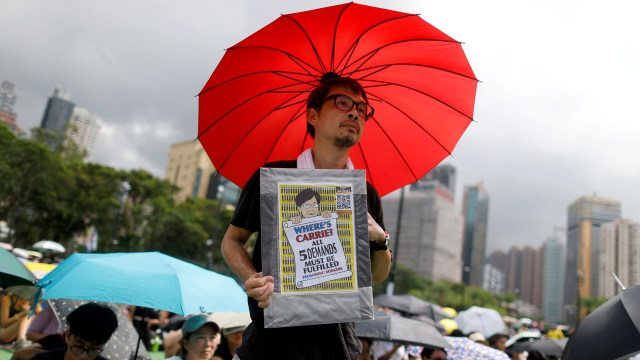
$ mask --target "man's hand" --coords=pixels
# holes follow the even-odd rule
[[[323,218],[327,218],[331,217],[331,210],[323,210],[321,213],[321,215]]]
[[[299,224],[301,221],[302,217],[300,215],[297,215],[292,217],[289,219],[293,224]]]
[[[270,304],[271,296],[274,291],[274,283],[273,285],[274,278],[271,276],[262,276],[262,272],[251,275],[245,282],[245,287],[247,295],[253,298],[257,301],[260,308],[266,308]]]

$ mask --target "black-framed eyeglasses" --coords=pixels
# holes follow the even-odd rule
[[[105,348],[87,348],[89,349],[79,346],[69,346],[69,350],[75,355],[80,355],[86,352],[89,356],[94,357],[99,355],[104,349]]]
[[[339,110],[346,111],[350,111],[353,107],[355,105],[359,116],[366,120],[372,117],[374,113],[374,108],[368,104],[364,102],[357,102],[348,96],[343,94],[334,94],[326,97],[322,102],[323,103],[332,99],[334,100],[335,105]]]

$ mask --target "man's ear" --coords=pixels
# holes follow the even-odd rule
[[[318,117],[318,113],[317,109],[313,108],[309,108],[306,113],[307,117],[307,122],[315,127]]]
[[[67,343],[68,343],[68,341],[70,334],[70,330],[66,330],[63,334],[64,342]]]

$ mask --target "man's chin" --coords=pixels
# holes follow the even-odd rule
[[[344,136],[336,137],[334,141],[334,145],[340,148],[349,148],[357,144],[357,141],[355,137],[350,135],[346,135]]]

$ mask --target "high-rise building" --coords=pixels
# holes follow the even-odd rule
[[[219,190],[223,190],[219,194],[225,203],[235,205],[238,199],[240,190],[237,186],[218,174],[199,141],[188,141],[171,145],[167,167],[165,173],[165,178],[181,189],[175,196],[177,202],[183,202],[187,197],[217,199]]]
[[[504,294],[504,272],[500,269],[494,266],[490,263],[485,264],[483,280],[483,289],[488,291],[494,294]]]
[[[533,290],[535,274],[536,252],[533,248],[529,246],[525,246],[522,251],[522,260],[521,264],[522,269],[521,274],[522,277],[520,291],[520,299],[524,302],[530,304],[534,304]]]
[[[614,279],[612,273],[618,277],[622,285],[629,288],[640,284],[640,224],[627,219],[618,219],[614,221],[602,224],[600,231],[600,251],[599,276],[599,283],[598,296],[610,298],[619,293],[621,289]]]
[[[87,159],[91,159],[94,152],[98,132],[100,127],[97,122],[95,116],[89,113],[89,111],[83,108],[75,107],[73,111],[72,116],[69,122],[70,126],[67,126],[67,139],[73,140],[76,145],[81,149],[87,151]]]
[[[594,196],[583,196],[568,206],[567,237],[564,302],[566,315],[565,320],[571,323],[577,323],[578,319],[576,313],[578,293],[580,298],[597,296],[599,275],[599,249],[601,224],[621,218],[621,202]]]
[[[500,271],[502,275],[501,280],[502,282],[499,286],[501,290],[500,290],[499,294],[503,294],[507,289],[509,270],[509,256],[504,251],[500,250],[496,250],[489,255],[488,260],[488,264],[494,269]],[[484,283],[487,283],[486,278]],[[490,290],[486,288],[486,286],[485,289]]]
[[[522,252],[517,246],[512,246],[509,251],[508,256],[509,267],[509,272],[507,278],[507,282],[506,291],[514,292],[519,294],[521,292],[522,284],[522,265],[521,267],[523,256]]]
[[[544,253],[543,272],[543,305],[544,319],[550,323],[557,323],[563,320],[563,306],[562,302],[564,285],[564,247],[562,239],[558,236],[551,236],[547,240],[542,248]]]
[[[53,131],[59,134],[62,134],[66,132],[67,123],[69,122],[73,114],[75,104],[70,101],[70,95],[69,91],[59,88],[55,88],[53,94],[49,99],[42,118],[41,127],[42,129]]]
[[[483,283],[482,277],[484,268],[489,206],[489,197],[482,183],[474,186],[466,186],[464,192],[463,210],[464,222],[463,238],[462,257],[463,264],[462,273],[462,280],[465,284],[475,286],[480,288]]]
[[[454,166],[446,164],[436,166],[418,181],[410,185],[410,191],[417,191],[431,188],[435,182],[436,183],[445,188],[450,192],[452,198],[455,198],[456,174],[456,170]]]
[[[397,229],[398,211],[400,199],[394,195],[386,196],[383,202],[386,229],[392,235],[392,241],[399,241],[399,251],[394,254],[398,263],[411,268],[418,274],[436,281],[441,279],[453,282],[460,282],[460,274],[452,269],[458,269],[462,266],[460,257],[462,232],[462,216],[456,211],[454,202],[448,190],[436,182],[432,182],[430,187],[423,187],[414,191],[407,191],[404,196],[401,220],[401,230],[397,239],[394,239]]]
[[[15,113],[13,108],[16,102],[17,97],[14,91],[14,84],[11,82],[6,80],[1,83],[0,88],[0,120],[8,126],[13,132],[17,132],[22,130],[17,124],[17,114]]]

